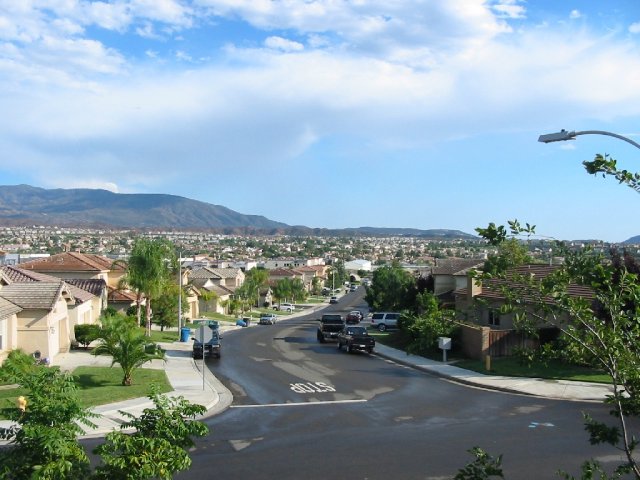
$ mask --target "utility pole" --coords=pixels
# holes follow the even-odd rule
[[[178,285],[179,283],[178,302],[178,340],[181,340],[182,316],[182,271],[181,267],[182,257],[182,252],[180,249],[179,256],[179,267],[178,271],[179,279]]]

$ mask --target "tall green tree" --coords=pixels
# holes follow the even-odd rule
[[[292,278],[283,278],[276,282],[273,288],[273,298],[279,303],[283,300],[285,300],[292,297]]]
[[[93,351],[93,355],[106,355],[112,357],[112,365],[119,364],[123,371],[122,385],[127,386],[131,385],[133,371],[153,359],[164,359],[164,354],[139,328],[133,319],[119,315],[104,319],[98,340],[98,344]]]
[[[151,333],[151,324],[152,302],[161,295],[171,276],[171,272],[176,269],[177,260],[173,244],[165,239],[153,239],[139,238],[134,244],[127,265],[127,274],[128,280],[133,288],[143,293],[145,298],[145,321],[148,337]]]
[[[171,282],[167,282],[163,288],[162,293],[155,301],[153,311],[153,323],[160,326],[162,332],[165,328],[177,326],[178,314],[178,303],[180,295],[183,306],[187,304],[187,298],[183,290],[175,283]]]
[[[371,286],[367,288],[365,300],[374,311],[383,311],[388,310],[393,311],[411,309],[414,307],[417,292],[416,285],[416,280],[412,274],[402,268],[398,262],[394,262],[392,265],[384,266],[379,268],[374,271],[372,278]]]

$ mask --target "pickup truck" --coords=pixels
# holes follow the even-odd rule
[[[329,339],[335,339],[345,325],[344,320],[340,314],[323,314],[320,320],[320,325],[317,330],[317,336],[318,342],[323,343]]]
[[[346,346],[346,352],[351,353],[355,350],[360,350],[365,351],[368,353],[372,353],[375,346],[375,339],[368,334],[366,327],[360,326],[355,326],[347,325],[337,334],[338,345],[338,349],[342,349],[343,346]]]

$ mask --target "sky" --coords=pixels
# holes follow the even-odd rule
[[[621,168],[640,172],[640,150],[622,140],[602,135],[581,135],[574,142],[538,143],[538,135],[562,130],[607,130],[640,142],[640,0],[247,0],[0,0],[0,185],[26,184],[44,188],[101,188],[120,193],[158,193],[178,195],[291,224],[322,228],[341,228],[367,226],[457,230],[475,234],[475,228],[515,219],[535,225],[538,236],[564,240],[593,239],[620,242],[640,233],[640,194],[612,179],[588,175],[581,164],[599,153],[611,155]]]

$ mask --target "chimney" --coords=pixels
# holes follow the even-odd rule
[[[482,288],[481,281],[473,277],[473,273],[468,273],[467,280],[467,298],[468,302],[472,301],[474,297],[482,293]]]

